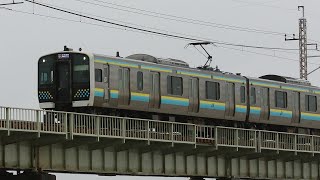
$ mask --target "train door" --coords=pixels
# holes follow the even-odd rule
[[[129,105],[130,99],[130,70],[127,68],[120,68],[119,71],[119,104],[124,105]]]
[[[151,81],[150,98],[149,107],[152,108],[160,108],[160,74],[157,72],[151,72]]]
[[[110,97],[109,95],[110,93],[109,94],[110,89],[109,74],[110,73],[109,70],[109,65],[105,64],[103,67],[104,71],[104,79],[103,77],[104,87],[105,87],[104,90],[104,99],[107,101],[109,101]]]
[[[189,112],[193,112],[197,113],[199,110],[199,79],[197,78],[193,78],[189,79]]]
[[[263,120],[269,120],[270,114],[270,103],[269,96],[270,98],[269,88],[263,88],[265,87],[261,88],[261,112],[260,119]]]
[[[234,116],[235,112],[235,84],[233,83],[227,83],[226,86],[226,116]]]
[[[56,79],[56,93],[57,91],[56,97],[57,103],[71,103],[71,71],[70,62],[66,61],[59,61],[61,62],[57,62],[56,66],[57,70]]]
[[[292,122],[295,123],[300,123],[300,93],[298,92],[294,92],[292,93],[293,97],[293,114],[292,119],[293,117]]]

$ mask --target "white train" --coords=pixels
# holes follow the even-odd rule
[[[268,75],[257,78],[251,78],[233,74],[194,68],[190,68],[188,64],[180,60],[155,58],[149,55],[139,54],[130,56],[126,58],[100,55],[91,53],[77,52],[65,48],[65,51],[50,54],[40,57],[39,62],[38,95],[41,108],[103,114],[112,114],[145,118],[155,117],[165,120],[173,118],[177,121],[186,122],[191,121],[203,124],[248,126],[278,127],[286,130],[298,127],[316,132],[320,125],[320,110],[318,101],[320,93],[319,87],[311,86],[308,82],[291,78],[273,75]]]

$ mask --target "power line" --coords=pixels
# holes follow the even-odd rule
[[[15,1],[8,3],[1,3],[0,6],[7,6],[12,5],[23,4],[23,2],[13,2]]]
[[[29,0],[25,0],[25,1],[47,8],[62,12],[80,17],[104,23],[110,24],[116,26],[122,27],[138,31],[147,32],[145,33],[155,34],[167,37],[180,39],[192,41],[209,41],[205,38],[195,38],[195,36],[185,35],[179,35],[173,34],[157,31],[147,29],[139,27],[131,26],[119,23],[101,19],[93,17],[78,13],[68,10],[66,10],[62,8],[55,7],[51,5]],[[240,47],[257,49],[272,50],[280,50],[293,51],[297,51],[298,49],[283,48],[277,47],[254,46],[252,45],[238,44],[220,41],[213,40],[209,40],[213,43],[223,45]]]
[[[271,31],[270,31],[258,29],[243,27],[231,25],[216,23],[205,21],[194,19],[182,17],[174,15],[167,14],[151,11],[135,8],[127,6],[121,5],[115,3],[111,3],[99,0],[91,0],[96,2],[103,3],[103,4],[99,4],[83,0],[73,0],[75,1],[106,8],[114,9],[117,10],[127,12],[143,15],[152,17],[181,22],[199,25],[210,27],[239,31],[246,32],[263,34],[274,35],[280,36],[279,35],[284,36],[282,35],[286,33]],[[112,6],[105,5],[104,4],[108,4]],[[111,7],[115,6],[117,7]]]
[[[149,33],[145,33],[140,31],[136,31],[128,29],[112,26],[108,26],[99,24],[86,22],[82,21],[79,21],[71,19],[63,18],[55,16],[46,15],[37,13],[23,11],[7,8],[2,8],[0,7],[2,9],[8,10],[19,13],[31,15],[42,17],[54,19],[59,20],[71,22],[84,24],[96,26],[107,28],[115,29],[120,30],[130,31],[133,32],[145,34],[147,35]]]
[[[195,19],[187,18],[179,16],[168,14],[161,13],[147,10],[122,5],[114,3],[107,2],[102,0],[91,0],[103,4],[99,4],[92,2],[84,0],[75,0],[73,1],[81,2],[87,4],[98,6],[111,9],[127,12],[158,18],[163,19],[174,21],[198,25],[210,27],[221,29],[225,29],[229,30],[245,32],[252,33],[270,35],[278,36],[282,36],[286,33],[281,32],[271,31],[252,28],[237,26],[224,24],[216,23]],[[308,40],[320,43],[320,41],[309,39]],[[270,6],[273,7],[281,8],[282,7],[274,6]],[[260,4],[258,3],[253,3],[256,4]],[[117,7],[112,7],[112,6],[116,6]],[[109,5],[104,5],[107,4]],[[289,9],[292,10],[294,9]]]
[[[250,51],[242,49],[232,48],[230,47],[228,48],[220,45],[220,46],[217,47],[228,49],[239,51],[246,52],[259,55],[267,56],[271,57],[278,58],[289,61],[299,61],[294,59],[283,57],[279,57],[281,56],[272,55],[263,53],[253,52],[255,51]]]
[[[252,51],[241,49],[233,48],[229,47],[225,47],[220,45],[220,46],[217,47],[228,49],[239,51],[250,53],[260,55],[267,56],[275,58],[282,59],[288,61],[300,62],[299,61],[299,60],[288,58],[279,56],[273,55],[262,53],[260,53]],[[320,65],[319,63],[310,63],[309,61],[309,64],[318,65]]]
[[[43,4],[54,7],[59,8],[66,10],[67,10],[79,13],[79,14],[83,15],[87,14],[86,15],[102,18],[107,19],[113,21],[121,22],[121,23],[133,25],[142,27],[146,28],[151,29],[162,31],[163,31],[162,29],[154,28],[155,27],[150,27],[146,26],[133,23],[123,21],[110,18],[106,18],[106,17],[93,14],[87,13],[81,12],[83,11],[78,11],[59,6],[46,3],[43,3]],[[189,36],[191,36],[186,34],[180,33],[176,33],[175,31],[175,34],[179,34]],[[196,36],[192,36],[192,37],[199,38],[201,37]],[[81,19],[81,16],[80,17]]]
[[[153,34],[162,36],[165,35],[171,38],[173,38],[185,40],[194,40],[201,41],[198,39],[188,37],[180,36],[179,36],[172,34],[164,34],[166,33],[152,31],[145,29],[134,27],[129,26],[112,22],[108,22],[108,21],[96,18],[83,15],[62,9],[51,7],[47,5],[35,2],[29,1],[31,0],[27,0],[25,1],[30,2],[35,4],[40,5],[44,7],[56,10],[74,15],[81,17],[87,18],[93,20],[101,22],[105,22],[105,23],[114,25],[125,28],[126,31],[128,28],[136,32],[136,31],[141,32]],[[296,61],[298,60],[283,57],[272,55],[255,52],[241,49],[231,48],[229,47],[228,49],[236,50],[238,51],[242,51],[255,54],[277,58],[292,61]],[[222,45],[234,46],[239,47],[246,47],[253,48],[251,47],[265,49],[271,50],[270,49],[274,50],[276,48],[269,47],[253,46],[243,45],[239,45],[231,43],[226,43],[216,42],[212,42],[214,43]],[[313,64],[320,65],[320,64],[312,63],[309,64]]]
[[[77,23],[80,23],[90,25],[97,26],[105,28],[116,29],[120,30],[129,31],[137,33],[140,33],[148,35],[149,33],[123,28],[111,26],[102,25],[100,24],[92,23],[70,19],[53,16],[36,13],[23,11],[6,8],[2,8],[4,9],[12,11],[18,13],[26,14],[36,16],[48,18],[65,21]],[[259,55],[271,57],[286,60],[296,61],[298,60],[290,59],[285,57],[277,56],[261,53],[259,53],[242,49],[239,49],[228,47],[219,46],[219,47],[227,49],[239,51],[256,54]],[[320,64],[314,63],[309,63],[311,64],[320,65]],[[153,34],[154,35],[163,37],[164,36]],[[176,39],[178,38],[173,38]],[[183,39],[178,39],[181,40]]]
[[[241,0],[229,0],[231,1],[239,3],[246,3],[244,4],[259,6],[271,8],[280,9],[291,11],[296,11],[296,9],[286,8],[284,8],[280,6],[269,5],[265,3],[252,2]]]

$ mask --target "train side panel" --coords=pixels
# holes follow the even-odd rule
[[[302,92],[300,96],[301,99],[300,102],[301,115],[300,124],[302,127],[306,127],[314,129],[320,129],[320,112],[319,99],[320,97],[319,92],[320,94],[319,90],[313,89],[312,91],[308,92]]]
[[[250,98],[252,98],[252,90],[253,86],[257,90],[256,94],[259,98],[257,100],[257,108],[252,108],[253,101],[250,105],[250,109],[249,122],[257,122],[265,124],[273,124],[285,126],[290,127],[301,127],[313,129],[320,129],[320,114],[319,105],[320,92],[318,88],[314,87],[309,87],[290,84],[257,79],[250,79]],[[256,109],[260,109],[260,115],[258,119],[258,113],[255,113]]]
[[[77,84],[72,87],[69,94],[73,93],[73,99],[72,103],[66,103],[72,108],[83,108],[79,110],[89,107],[94,110],[109,112],[115,110],[131,110],[132,113],[147,112],[150,114],[163,114],[166,116],[175,116],[177,115],[187,117],[186,121],[189,120],[207,120],[203,123],[222,122],[223,119],[234,121],[247,121],[253,123],[279,125],[292,128],[299,127],[314,129],[320,129],[320,88],[301,83],[282,81],[278,79],[254,78],[246,78],[241,76],[225,73],[159,64],[142,61],[123,58],[96,55],[88,54],[81,61],[90,60],[90,84],[86,87],[84,92]],[[45,89],[44,83],[43,87],[39,87],[39,99],[41,107],[50,108],[54,108],[54,97],[52,100],[43,98],[53,98],[46,94],[48,90],[53,92],[49,94],[55,94],[53,89]],[[82,75],[83,71],[89,71],[82,66],[77,66],[72,73]],[[56,56],[58,60],[61,55],[81,54],[83,53],[67,53],[62,52],[50,54]],[[42,81],[46,77],[54,73],[52,68],[52,73],[43,74]],[[73,58],[67,58],[62,61],[69,62]],[[41,59],[43,64],[50,59]],[[135,114],[140,117],[143,114]]]
[[[132,62],[125,59],[110,59],[102,57],[96,57],[95,70],[101,76],[95,84],[95,98],[94,107],[106,107],[150,112],[198,117],[203,117],[215,119],[223,119],[245,121],[247,111],[244,102],[241,102],[240,93],[240,86],[245,86],[245,78],[233,75],[215,75],[196,73],[190,71],[186,71],[176,67],[170,68],[158,65],[149,65],[142,63]],[[175,85],[174,90],[170,89],[169,81],[172,83],[177,83],[182,85]],[[142,87],[138,87],[139,82],[142,78]],[[208,97],[209,93],[212,97]]]
[[[250,80],[249,82],[248,89],[247,88],[248,94],[248,100],[249,112],[248,121],[251,122],[259,122],[262,120],[268,120],[269,118],[269,104],[268,106],[269,100],[268,102],[269,96],[267,92],[266,96],[262,97],[264,89],[259,86],[253,85]],[[258,98],[261,97],[263,98]],[[265,105],[264,103],[265,101]]]
[[[249,122],[257,122],[267,124],[273,124],[290,126],[294,117],[293,114],[293,102],[292,97],[293,92],[290,90],[282,88],[282,84],[277,82],[272,82],[264,80],[256,79],[250,79],[249,84],[250,82],[250,88],[249,92],[250,96],[250,111]]]

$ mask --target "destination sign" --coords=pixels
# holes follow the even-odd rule
[[[58,54],[58,59],[69,59],[70,55],[71,54]]]

